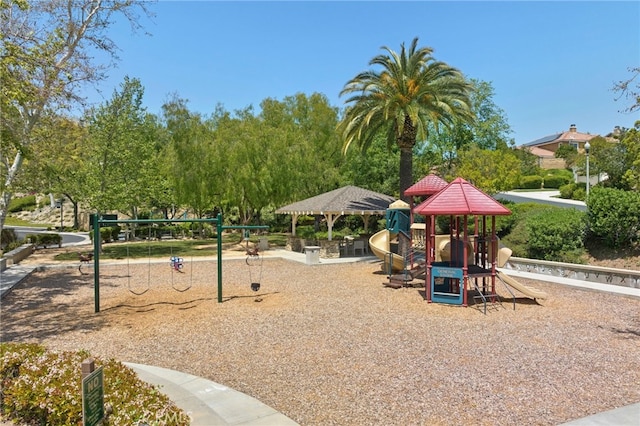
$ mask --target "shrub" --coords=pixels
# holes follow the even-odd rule
[[[575,209],[557,208],[548,208],[529,217],[526,224],[528,236],[528,253],[530,258],[565,262],[578,260],[584,251],[584,243],[586,231],[586,214]]]
[[[518,203],[508,206],[513,213],[512,216],[513,224],[510,232],[500,236],[502,243],[513,251],[513,256],[520,257],[531,257],[529,247],[529,232],[527,226],[529,219],[534,216],[539,214],[544,211],[556,209],[560,210],[562,208],[555,207],[533,202],[527,203]]]
[[[525,221],[517,223],[513,228],[512,232],[505,236],[501,238],[502,244],[512,250],[512,255],[516,257],[528,257],[528,248],[527,244],[528,240],[528,234]]]
[[[62,242],[62,238],[59,234],[55,233],[40,233],[36,234],[29,234],[25,237],[25,241],[27,241],[33,244],[38,247],[42,246],[42,247],[46,248],[55,245],[60,246]]]
[[[314,239],[315,237],[315,233],[314,226],[307,225],[303,226],[296,227],[296,236],[303,239]]]
[[[517,203],[510,207],[511,210],[516,219],[516,222],[526,221],[529,216],[534,215],[543,210],[554,208],[544,204],[532,202],[528,202],[526,203]]]
[[[560,192],[560,198],[566,199],[570,199],[584,201],[586,198],[586,183],[569,183],[564,185],[559,188]]]
[[[500,199],[496,200],[512,211],[512,215],[496,216],[496,234],[501,238],[511,232],[516,223],[516,214],[514,214],[516,203],[506,200]]]
[[[563,185],[570,183],[572,179],[564,175],[553,175],[549,176],[544,176],[544,188],[559,188]]]
[[[0,241],[2,245],[2,247],[4,247],[9,244],[14,242],[17,240],[17,236],[14,229],[4,228],[3,228],[0,234]]]
[[[573,195],[573,191],[574,192],[576,188],[576,184],[574,183],[567,183],[569,184],[561,185],[559,188],[560,194],[560,198],[567,199],[572,199]]]
[[[592,190],[587,201],[589,230],[595,237],[602,238],[606,245],[613,248],[617,248],[629,245],[633,246],[640,243],[640,193],[596,186]]]
[[[575,189],[572,195],[572,199],[574,200],[585,201],[586,199],[586,188],[579,188],[579,187]]]
[[[3,252],[3,253],[7,253],[11,251],[20,247],[23,243],[24,242],[20,241],[16,240],[9,243],[4,247]]]
[[[104,243],[107,243],[118,240],[121,230],[121,226],[114,226],[112,227],[101,227],[100,232],[101,238]],[[90,234],[91,241],[93,239],[93,230]]]
[[[0,401],[4,414],[22,423],[46,424],[51,426],[78,424],[82,423],[81,362],[91,355],[85,351],[56,353],[36,344],[14,343],[0,343],[0,382],[2,386]],[[103,360],[96,358],[96,365],[104,367],[104,405],[111,407],[111,413],[107,418],[103,425],[165,424],[170,425],[189,425],[189,417],[165,396],[152,386],[140,380],[133,370],[114,360]]]
[[[520,180],[520,188],[527,189],[541,189],[543,181],[543,177],[535,175],[531,175],[529,176],[523,176]]]
[[[13,198],[10,202],[8,208],[8,213],[13,213],[23,211],[30,211],[36,209],[36,199],[35,195],[30,195],[25,197]]]

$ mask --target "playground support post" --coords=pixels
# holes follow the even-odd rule
[[[99,214],[95,213],[93,216],[93,232],[94,254],[93,258],[94,266],[94,312],[97,313],[100,311],[100,301],[99,278],[99,265],[100,243],[101,236],[100,232],[99,219]]]
[[[222,303],[222,228],[222,216],[220,212],[216,215],[217,221],[216,227],[217,233],[217,270],[218,278],[217,285],[218,297],[217,299],[218,303]]]

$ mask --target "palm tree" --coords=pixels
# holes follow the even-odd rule
[[[440,125],[453,126],[456,121],[473,122],[474,116],[470,109],[470,96],[473,86],[465,80],[461,72],[443,62],[437,61],[432,57],[433,49],[427,47],[417,48],[418,38],[415,38],[407,52],[403,43],[399,54],[386,47],[381,47],[389,54],[382,54],[373,58],[369,64],[383,67],[380,72],[371,70],[360,73],[346,84],[339,95],[354,94],[344,102],[347,106],[344,116],[338,126],[338,130],[344,138],[343,154],[353,145],[359,146],[362,151],[366,151],[378,134],[385,133],[389,147],[396,143],[400,150],[400,196],[407,201],[404,192],[413,183],[412,170],[413,148],[418,140],[425,141],[430,130],[437,132]]]

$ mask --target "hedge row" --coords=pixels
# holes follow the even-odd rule
[[[564,174],[555,174],[543,177],[538,175],[533,175],[523,176],[520,180],[519,184],[519,188],[524,189],[540,189],[544,187],[546,189],[557,189],[571,182],[572,178]]]
[[[27,241],[33,244],[38,247],[42,247],[46,248],[49,246],[58,245],[56,246],[60,247],[62,242],[62,236],[56,233],[38,233],[36,234],[29,234],[25,237],[25,241]]]
[[[11,213],[34,210],[36,206],[36,199],[35,195],[31,195],[17,198],[12,198],[9,204],[8,208],[8,212]]]

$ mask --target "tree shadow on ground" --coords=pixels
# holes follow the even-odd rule
[[[36,272],[14,287],[11,292],[4,296],[2,300],[2,327],[0,331],[1,341],[10,341],[42,340],[63,333],[71,331],[95,331],[104,325],[104,319],[94,313],[93,290],[93,275],[70,274],[68,270],[58,270],[56,271]]]

